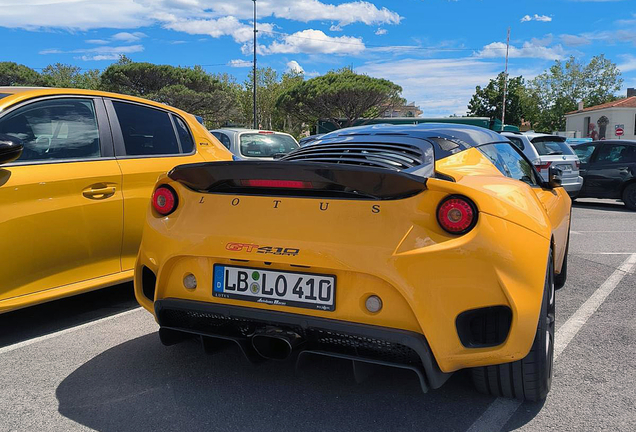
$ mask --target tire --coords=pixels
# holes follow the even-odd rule
[[[568,262],[569,242],[569,238],[570,236],[568,231],[568,235],[564,259],[560,273],[554,275],[554,280],[555,290],[561,289],[565,285],[567,278],[567,266]]]
[[[632,183],[625,188],[622,195],[622,199],[625,205],[628,209],[636,211],[636,183]]]
[[[521,400],[536,401],[545,399],[550,389],[552,380],[554,349],[555,305],[554,277],[552,256],[550,255],[545,282],[540,314],[537,326],[537,330],[531,350],[525,358],[511,363],[473,368],[471,372],[474,385],[479,392],[499,397],[516,398]]]

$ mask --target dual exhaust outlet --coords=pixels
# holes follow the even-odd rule
[[[252,345],[256,352],[263,358],[274,360],[284,360],[290,357],[293,351],[304,342],[303,338],[295,332],[286,330],[276,327],[265,327],[267,328],[257,330],[251,339]]]

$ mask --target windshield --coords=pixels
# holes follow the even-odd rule
[[[565,142],[565,138],[553,137],[547,136],[549,137],[538,137],[531,140],[539,155],[573,155],[574,153],[571,149]]]
[[[291,136],[283,134],[246,133],[240,136],[240,151],[243,156],[250,157],[271,157],[275,154],[284,153],[288,153],[293,150],[299,148],[298,143]]]

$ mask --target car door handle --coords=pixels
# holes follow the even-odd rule
[[[116,186],[109,186],[102,184],[95,184],[97,185],[92,185],[87,188],[83,190],[82,194],[87,198],[92,199],[105,199],[110,197],[114,195],[116,191]]]

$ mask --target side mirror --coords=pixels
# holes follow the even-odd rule
[[[0,164],[3,164],[15,161],[21,156],[24,146],[20,139],[10,135],[4,134],[0,134]]]
[[[549,167],[548,177],[549,179],[547,183],[548,188],[552,189],[563,186],[562,185],[562,177],[563,171],[559,168],[553,167]]]

